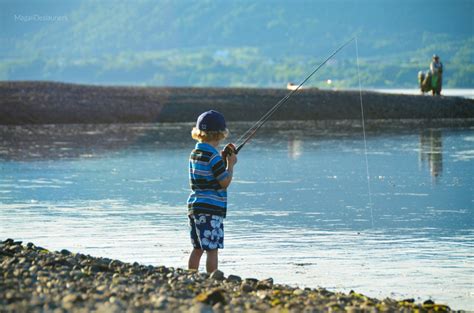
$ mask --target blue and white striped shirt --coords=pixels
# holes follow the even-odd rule
[[[223,160],[219,152],[211,145],[207,143],[200,143],[198,142],[190,155],[189,164],[189,170],[190,184],[192,191],[188,199],[188,214],[198,214],[202,213],[216,215],[225,217],[227,205],[227,191],[220,186],[219,181],[226,179],[229,175],[227,171]]]

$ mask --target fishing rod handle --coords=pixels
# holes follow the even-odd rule
[[[228,143],[224,148],[224,150],[222,150],[221,155],[224,162],[225,168],[227,168],[227,157],[235,153],[236,155],[238,152],[238,151],[234,144],[230,143]]]

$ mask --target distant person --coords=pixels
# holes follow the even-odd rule
[[[440,95],[442,87],[442,80],[443,66],[439,59],[439,56],[435,54],[432,58],[432,61],[430,65],[431,78],[432,92],[433,95]]]
[[[195,148],[191,151],[189,162],[189,169],[190,185],[192,190],[187,202],[191,241],[194,248],[189,256],[188,268],[198,270],[201,257],[205,250],[207,254],[206,267],[207,272],[211,273],[218,268],[218,250],[223,248],[224,233],[223,220],[226,216],[227,200],[227,189],[232,180],[234,166],[237,162],[235,147],[230,143],[225,148],[230,150],[229,154],[217,150],[221,141],[227,137],[228,133],[224,116],[217,111],[211,110],[203,113],[198,117],[196,125],[192,130],[192,138],[197,141]]]

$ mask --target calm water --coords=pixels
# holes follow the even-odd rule
[[[347,292],[352,289],[374,297],[414,298],[420,301],[430,298],[456,309],[474,309],[474,229],[473,225],[474,189],[474,127],[446,127],[460,122],[444,123],[444,127],[428,128],[419,123],[404,126],[400,123],[369,125],[367,137],[370,195],[368,185],[363,137],[360,127],[345,121],[336,124],[302,122],[270,123],[241,152],[229,194],[229,207],[226,222],[225,249],[220,252],[220,268],[227,274],[261,278],[273,277],[276,282],[311,287],[321,287]],[[92,125],[0,127],[0,237],[34,242],[52,250],[68,249],[98,256],[104,256],[149,264],[186,267],[190,245],[187,232],[186,199],[188,194],[187,159],[194,144],[189,135],[192,124],[162,125]],[[229,126],[237,138],[249,124],[234,124]]]

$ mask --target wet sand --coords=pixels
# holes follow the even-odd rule
[[[133,87],[103,86],[82,85],[51,82],[0,82],[0,124],[14,125],[29,124],[100,123],[192,122],[202,112],[211,108],[221,111],[229,121],[253,121],[258,119],[290,91],[283,89],[225,88]],[[385,94],[376,92],[364,91],[362,97],[366,119],[409,119],[474,118],[474,100],[457,97],[437,97],[417,95]],[[272,120],[314,120],[361,119],[361,113],[359,91],[334,91],[314,89],[303,89],[299,91],[272,116]]]

